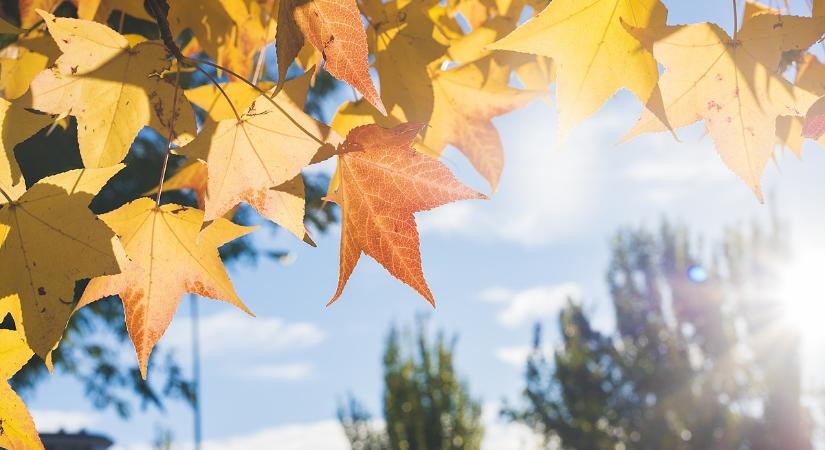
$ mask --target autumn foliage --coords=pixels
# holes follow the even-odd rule
[[[536,99],[556,100],[561,142],[620,89],[630,90],[645,108],[624,139],[651,132],[678,133],[678,128],[702,121],[723,162],[761,198],[760,180],[777,147],[800,153],[804,139],[821,139],[825,126],[825,67],[809,50],[825,33],[825,1],[815,1],[811,16],[790,16],[752,2],[731,2],[744,13],[732,36],[716,23],[669,25],[666,5],[659,0],[449,0],[279,0],[19,0],[20,17],[0,24],[8,45],[0,52],[2,139],[0,143],[0,314],[13,316],[16,330],[0,330],[0,446],[16,450],[43,448],[25,406],[5,382],[35,353],[47,364],[75,309],[116,294],[124,304],[126,324],[145,378],[152,348],[162,338],[185,292],[225,301],[251,314],[236,293],[217,251],[220,246],[255,230],[231,222],[238,206],[246,203],[308,244],[315,245],[305,225],[303,169],[334,157],[338,165],[326,198],[341,208],[340,276],[330,304],[340,298],[362,253],[366,253],[435,306],[435,298],[425,281],[414,214],[458,200],[486,198],[458,181],[438,158],[449,145],[459,150],[495,192],[504,168],[504,149],[491,119],[524,106]],[[139,132],[148,126],[168,141],[168,152],[186,156],[188,165],[171,175],[162,170],[155,192],[97,217],[87,206],[117,171]],[[14,147],[46,127],[68,126],[67,116],[74,116],[83,168],[49,176],[28,187],[15,158]],[[322,123],[303,111],[308,92],[321,69],[349,85],[362,98],[342,103],[330,124]],[[150,23],[157,33],[150,36],[124,34],[111,26],[127,16]],[[197,194],[199,208],[163,202],[163,191],[188,188]],[[263,54],[273,44],[278,58],[278,81],[262,81]],[[181,73],[201,75],[209,83],[189,90],[182,87]],[[73,18],[53,15],[64,2],[73,5]],[[77,302],[75,284],[90,279]],[[304,75],[286,78],[298,66]]]

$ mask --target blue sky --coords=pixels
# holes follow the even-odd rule
[[[253,319],[223,303],[202,300],[204,430],[208,448],[264,448],[297,449],[343,448],[343,437],[334,420],[336,401],[351,391],[377,415],[380,411],[382,349],[389,324],[410,324],[418,313],[429,313],[432,327],[458,334],[457,367],[469,382],[472,393],[484,401],[487,428],[486,449],[517,449],[530,439],[522,429],[495,422],[495,411],[502,399],[517,400],[522,384],[522,363],[534,321],[552,325],[565,296],[575,294],[595,316],[600,327],[611,328],[603,277],[608,259],[607,242],[612,232],[624,225],[656,225],[662,216],[682,221],[708,236],[718,235],[724,225],[741,225],[768,215],[768,207],[759,204],[747,187],[726,169],[699,125],[682,131],[680,144],[667,135],[646,135],[622,145],[614,144],[633,124],[641,107],[629,93],[622,92],[597,114],[578,127],[563,148],[556,145],[557,117],[553,107],[538,100],[526,108],[495,120],[504,142],[507,160],[499,191],[490,200],[455,204],[417,215],[421,229],[424,270],[439,305],[436,310],[366,256],[361,260],[341,300],[330,308],[323,307],[336,288],[339,230],[320,236],[315,250],[282,233],[257,235],[262,244],[288,249],[292,255],[289,265],[265,260],[255,267],[236,265],[230,273],[240,295],[258,317]],[[172,427],[179,449],[191,442],[191,411],[173,403],[165,413],[138,414],[126,423],[109,412],[96,412],[83,397],[82,387],[58,373],[50,378],[27,400],[43,429],[86,427],[113,436],[121,449],[146,449],[157,424]],[[791,226],[798,246],[812,263],[823,262],[825,218],[825,150],[810,143],[801,162],[787,152],[769,167],[763,185]],[[671,24],[713,21],[730,30],[733,21],[729,1],[667,1]],[[189,367],[189,308],[185,302],[161,345],[176,348],[182,364]],[[448,150],[443,159],[462,180],[483,191],[485,186],[458,152]],[[805,359],[807,382],[821,387],[825,364],[810,357]],[[807,332],[807,349],[825,343],[825,333]],[[804,1],[800,0],[795,11],[804,11]]]

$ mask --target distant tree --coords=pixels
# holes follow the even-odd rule
[[[481,411],[480,403],[469,395],[467,387],[456,375],[453,363],[456,338],[447,339],[440,331],[434,342],[430,342],[424,320],[418,322],[415,336],[410,333],[400,333],[396,327],[391,328],[384,353],[384,431],[370,428],[370,415],[358,402],[351,398],[348,405],[339,406],[338,416],[354,450],[377,449],[408,450],[471,450],[480,448],[483,431],[480,421]]]
[[[384,430],[374,424],[370,413],[356,398],[351,395],[347,397],[347,402],[340,405],[337,412],[338,418],[342,425],[353,450],[385,450],[390,448],[387,435]]]
[[[527,363],[523,406],[504,408],[504,417],[524,423],[545,437],[548,448],[580,449],[701,450],[766,449],[810,450],[811,434],[807,411],[800,405],[800,377],[797,335],[791,328],[782,325],[779,301],[775,294],[779,268],[788,257],[786,232],[775,222],[768,233],[755,226],[750,234],[728,232],[722,244],[709,252],[683,228],[664,224],[656,234],[640,229],[619,231],[613,240],[607,279],[615,314],[615,332],[607,333],[594,329],[591,317],[572,299],[558,317],[562,343],[549,359],[542,350],[540,326],[536,326],[532,353]]]

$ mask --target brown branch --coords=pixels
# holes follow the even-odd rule
[[[169,24],[168,19],[169,6],[167,0],[144,0],[144,8],[156,19],[160,33],[161,39],[170,53],[180,62],[186,59],[176,43]]]

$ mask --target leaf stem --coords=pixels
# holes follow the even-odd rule
[[[167,141],[167,146],[162,166],[156,198],[156,206],[160,208],[161,196],[162,192],[172,148],[172,140],[175,134],[174,127],[177,116],[177,104],[180,88],[180,73],[176,71],[176,78],[174,94],[172,106],[172,115],[169,124],[169,131]]]
[[[209,79],[210,82],[218,89],[229,105],[232,110],[235,117],[238,122],[242,120],[240,115],[235,106],[228,95],[218,81],[198,64],[193,61],[190,64],[189,60],[191,59],[187,58],[187,62]]]
[[[0,188],[0,194],[2,194],[8,202],[9,204],[13,203],[13,201],[9,194],[1,187]]]

